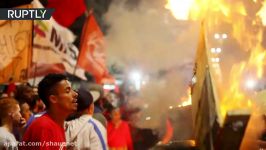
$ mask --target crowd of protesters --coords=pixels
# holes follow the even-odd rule
[[[33,88],[28,84],[15,85],[12,81],[1,96],[0,103],[0,149],[52,149],[56,150],[61,149],[73,149],[77,150],[81,149],[100,150],[133,150],[133,147],[129,125],[126,121],[122,121],[119,108],[113,107],[103,95],[102,91],[97,90],[81,84],[77,90],[74,90],[71,85],[66,76],[62,74],[49,74],[40,81],[37,88]]]

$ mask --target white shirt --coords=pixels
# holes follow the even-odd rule
[[[96,119],[95,120],[92,116],[91,119],[96,125],[100,131],[103,138],[106,149],[107,150],[108,150],[107,137],[107,130],[106,129],[101,122]]]
[[[74,143],[74,145],[73,149],[78,150],[82,149],[97,150],[103,150],[100,139],[97,134],[95,130],[93,125],[90,123],[89,122],[90,119],[95,123],[101,132],[105,142],[107,148],[107,138],[106,129],[102,126],[100,122],[94,119],[93,119],[91,115],[82,115],[82,116],[74,120],[66,122],[65,125],[65,127],[66,141],[73,145]]]
[[[0,150],[4,149],[9,150],[18,150],[17,143],[17,142],[13,134],[10,133],[6,128],[2,127],[0,127]]]

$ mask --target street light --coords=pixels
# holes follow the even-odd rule
[[[222,38],[225,39],[227,38],[227,34],[223,33],[225,34],[222,34]]]
[[[220,38],[220,34],[216,33],[215,32],[214,37],[215,39],[219,39]]]
[[[135,84],[135,88],[138,90],[140,90],[141,84],[141,80],[142,76],[140,72],[138,71],[134,71],[130,73],[130,78],[133,82]]]
[[[216,48],[216,51],[217,53],[221,53],[222,49],[220,48]]]

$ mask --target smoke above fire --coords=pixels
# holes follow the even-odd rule
[[[144,128],[154,128],[159,126],[162,122],[161,118],[169,109],[176,108],[181,102],[178,100],[185,95],[193,74],[193,69],[199,31],[200,23],[196,21],[184,21],[176,20],[168,10],[164,8],[165,2],[160,0],[143,1],[130,5],[128,1],[117,0],[112,3],[106,16],[105,15],[105,20],[109,23],[110,27],[106,36],[107,46],[107,53],[108,63],[111,64],[117,63],[124,67],[125,72],[130,72],[131,70],[138,69],[142,74],[148,78],[147,82],[141,88],[138,96],[130,98],[128,106],[131,107],[138,107],[142,109],[137,125]]]

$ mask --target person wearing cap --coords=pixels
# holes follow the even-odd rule
[[[69,149],[73,149],[77,150],[81,149],[100,150],[106,150],[108,149],[107,144],[107,135],[105,127],[97,120],[96,120],[92,117],[94,110],[94,101],[97,100],[100,95],[93,92],[89,92],[89,91],[82,88],[81,87],[78,91],[78,97],[77,101],[78,105],[77,113],[74,115],[80,117],[71,121],[67,121],[65,124],[65,132],[67,141],[69,144]]]
[[[93,95],[94,99],[94,109],[93,118],[94,118],[100,122],[101,122],[104,127],[106,128],[107,126],[107,120],[104,115],[103,112],[103,105],[104,101],[103,96],[104,95],[103,86],[95,83],[82,82],[80,87],[88,90]]]

